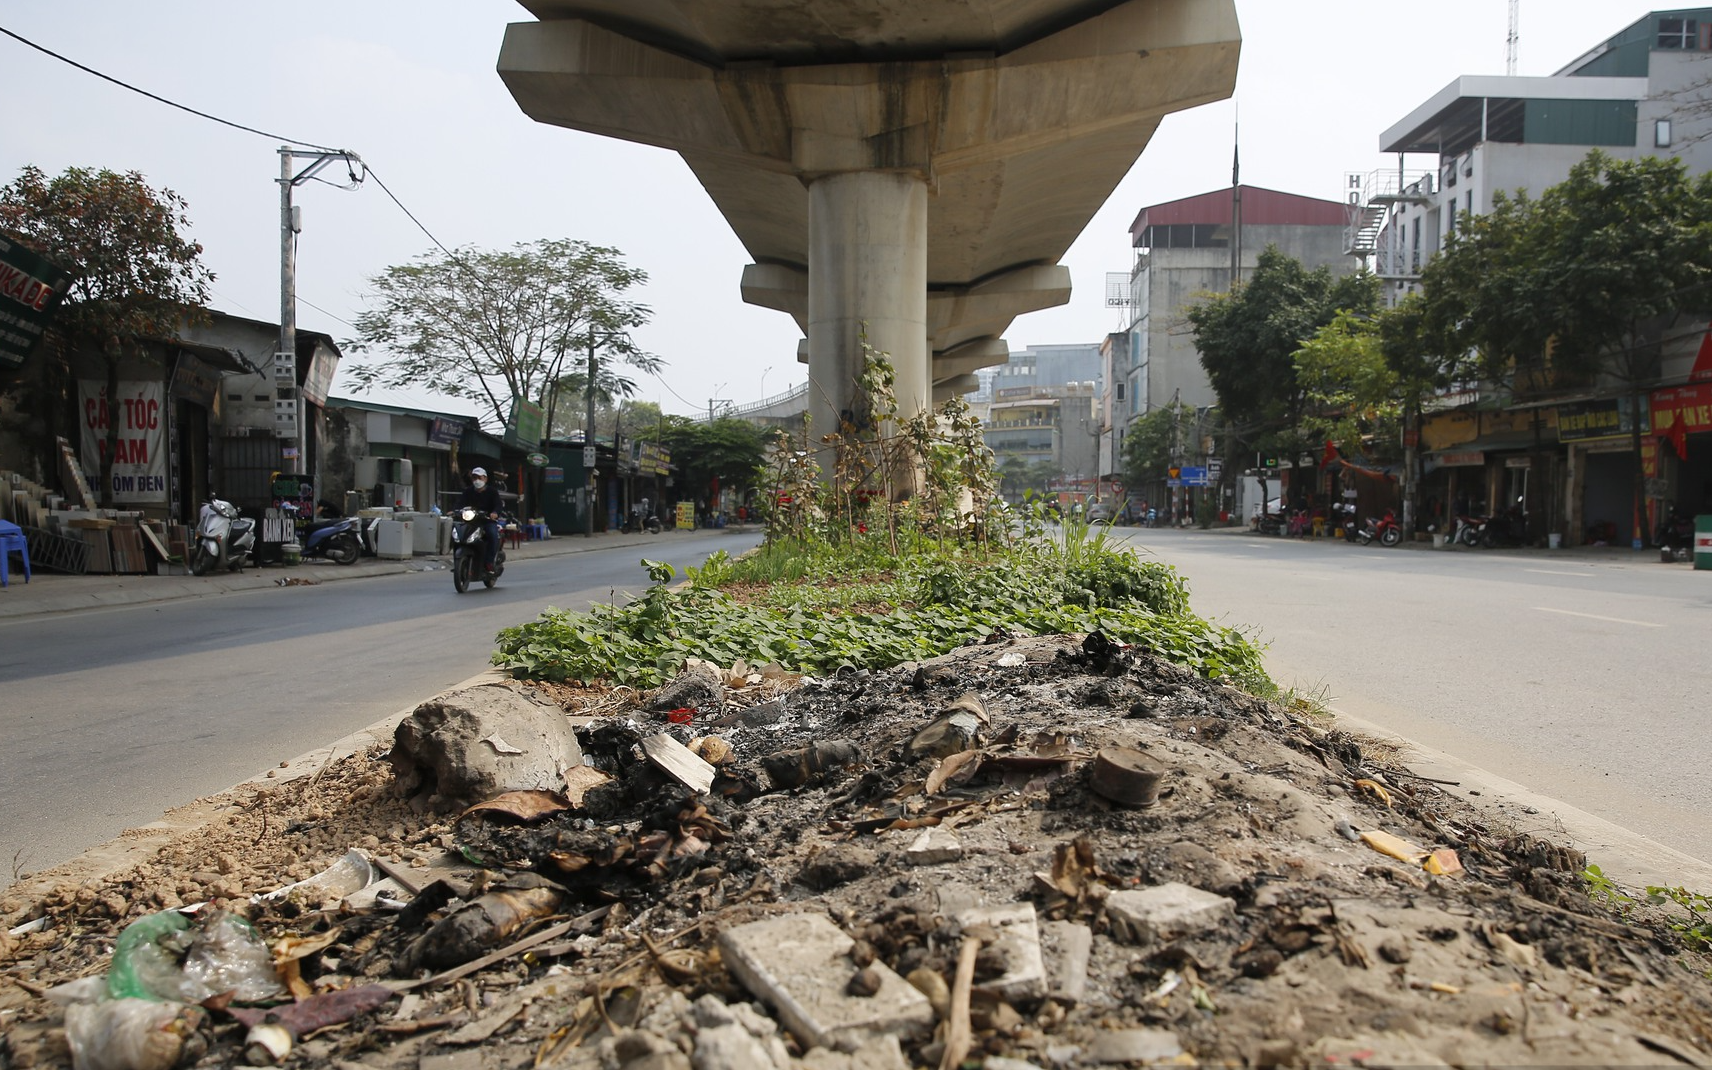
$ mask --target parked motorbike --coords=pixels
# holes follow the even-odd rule
[[[1481,516],[1459,514],[1455,518],[1455,522],[1451,535],[1451,541],[1470,547],[1474,547],[1480,544],[1482,534],[1489,518]]]
[[[651,534],[659,534],[663,528],[658,517],[653,515],[644,515],[640,508],[632,509],[620,530],[624,533],[633,533],[645,530]]]
[[[362,540],[360,521],[354,517],[324,517],[312,521],[300,531],[303,557],[319,556],[340,565],[353,565],[362,554]],[[294,515],[299,510],[288,504],[285,511]]]
[[[1519,503],[1507,509],[1501,514],[1489,518],[1482,528],[1480,535],[1480,545],[1486,548],[1494,548],[1502,546],[1522,546],[1527,540],[1527,516]]]
[[[1678,513],[1675,507],[1671,506],[1661,521],[1654,543],[1669,560],[1688,561],[1693,553],[1695,538],[1694,518]]]
[[[212,495],[201,507],[198,523],[186,565],[192,575],[200,576],[213,569],[241,571],[251,560],[256,544],[255,521],[241,517],[238,509],[230,503]]]
[[[453,547],[452,571],[455,589],[460,594],[466,592],[472,582],[479,578],[485,587],[492,588],[504,570],[506,556],[502,541],[496,551],[493,572],[486,572],[483,567],[484,550],[483,542],[488,536],[484,515],[473,507],[463,506],[454,513],[451,539]]]
[[[1382,517],[1369,517],[1362,528],[1356,535],[1362,545],[1369,545],[1376,540],[1383,546],[1390,547],[1398,545],[1402,538],[1402,530],[1393,510],[1387,510]]]
[[[1352,546],[1359,541],[1360,530],[1357,521],[1357,508],[1353,501],[1343,500],[1333,504],[1332,509],[1335,524],[1342,531],[1344,541]]]

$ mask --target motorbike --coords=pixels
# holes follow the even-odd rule
[[[325,517],[311,521],[302,531],[302,557],[319,556],[340,565],[353,565],[362,554],[361,528],[359,519],[347,517]],[[288,505],[287,512],[294,513],[298,510]]]
[[[1688,561],[1693,554],[1695,539],[1695,527],[1693,518],[1678,513],[1675,507],[1671,506],[1661,521],[1654,541],[1665,560]]]
[[[187,564],[191,575],[200,576],[215,568],[241,572],[255,552],[256,536],[254,520],[241,517],[238,509],[230,503],[212,495],[202,506]]]
[[[1337,528],[1342,531],[1342,537],[1346,544],[1353,545],[1359,540],[1360,530],[1356,519],[1357,508],[1353,501],[1343,500],[1333,504],[1332,509],[1334,522]]]
[[[1470,547],[1474,547],[1480,544],[1482,534],[1489,518],[1481,516],[1459,514],[1455,517],[1455,521],[1451,535],[1451,541]]]
[[[1382,517],[1369,517],[1364,526],[1356,535],[1362,545],[1368,545],[1377,540],[1382,546],[1391,547],[1398,545],[1402,538],[1402,529],[1393,510],[1387,510]]]
[[[621,529],[622,533],[633,533],[645,530],[651,534],[659,534],[663,528],[658,517],[653,515],[644,515],[639,508],[632,510],[626,519]]]
[[[484,554],[483,541],[487,536],[485,517],[473,507],[463,506],[454,512],[451,540],[453,547],[453,578],[456,591],[461,594],[467,591],[472,582],[479,578],[484,586],[491,589],[503,572],[506,558],[503,542],[497,547],[493,572],[485,572],[482,565]]]
[[[1519,503],[1507,509],[1501,514],[1488,518],[1481,530],[1479,539],[1480,545],[1486,548],[1494,548],[1502,546],[1522,546],[1527,540],[1527,517]]]

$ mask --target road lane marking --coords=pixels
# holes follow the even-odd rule
[[[1529,568],[1522,570],[1529,573],[1587,578],[1594,578],[1595,574],[1589,573]]]
[[[1666,627],[1663,624],[1639,621],[1578,612],[1574,611],[1544,607],[1534,607],[1537,611],[1560,614],[1597,620],[1643,627],[1659,628]]]

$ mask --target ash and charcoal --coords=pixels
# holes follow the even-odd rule
[[[1587,1062],[1629,1064],[1706,1060],[1712,997],[1664,926],[1608,918],[1582,891],[1578,851],[1516,830],[1310,718],[1229,689],[1096,634],[1083,640],[999,638],[917,666],[784,683],[781,674],[696,666],[663,693],[575,728],[580,764],[561,769],[566,743],[539,732],[546,755],[521,754],[505,722],[460,717],[476,778],[523,776],[471,808],[455,764],[433,755],[434,778],[402,772],[398,790],[448,814],[411,866],[386,865],[404,909],[285,898],[252,905],[257,929],[297,940],[286,979],[301,1004],[313,994],[387,984],[405,994],[380,1008],[353,997],[355,1024],[309,1038],[285,1028],[285,1058],[403,1070],[532,1065],[626,1070],[973,1065],[1002,1070],[1195,1060],[1253,1066]],[[185,1052],[266,1060],[272,1050],[218,1010]]]

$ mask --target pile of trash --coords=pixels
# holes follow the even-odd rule
[[[1510,825],[1309,716],[1211,682],[1100,636],[993,639],[918,665],[805,680],[768,667],[692,665],[660,692],[569,713],[525,685],[480,686],[427,702],[399,727],[391,748],[234,802],[232,816],[164,851],[152,869],[0,900],[0,1069],[72,1065],[89,1070],[273,1064],[457,1070],[527,1066],[633,1070],[878,1070],[1219,1064],[1254,1067],[1712,1063],[1712,984],[1663,922],[1615,918],[1586,898],[1580,853]],[[261,888],[267,859],[292,881]]]

